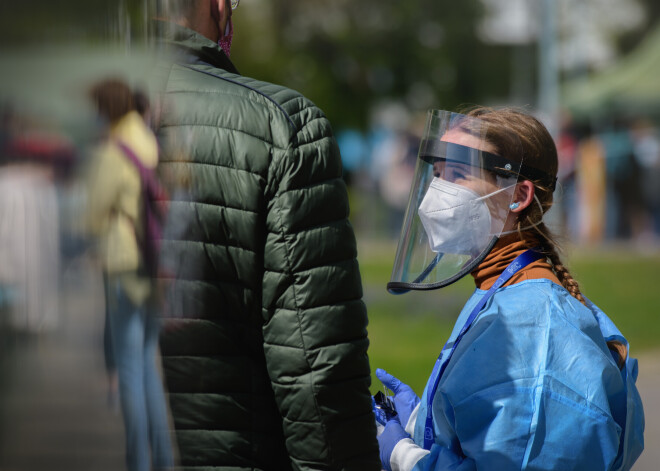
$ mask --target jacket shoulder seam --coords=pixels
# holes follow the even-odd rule
[[[293,129],[297,131],[298,129],[288,112],[284,109],[282,105],[269,95],[262,91],[256,88],[241,82],[218,75],[209,71],[200,70],[188,65],[183,66],[194,71],[208,75],[239,86],[245,88],[254,92],[262,96],[276,106],[279,110],[285,117]]]

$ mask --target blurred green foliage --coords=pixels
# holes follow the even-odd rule
[[[648,253],[618,249],[613,251],[603,247],[597,251],[582,255],[575,255],[571,271],[580,283],[582,292],[612,318],[622,332],[628,338],[633,353],[660,345],[660,318],[657,313],[660,306],[660,290],[657,285],[660,278],[660,251],[656,250]]]
[[[456,317],[474,289],[473,279],[469,276],[446,288],[425,292],[412,292],[397,296],[387,293],[386,284],[389,279],[396,246],[393,241],[362,240],[358,233],[359,259],[369,317],[370,361],[372,372],[377,368],[384,368],[408,384],[421,396],[435,361],[451,331]],[[660,290],[656,287],[660,270],[660,250],[647,253],[631,248],[612,249],[604,247],[597,250],[578,250],[563,257],[571,272],[580,284],[582,292],[610,317],[630,342],[632,355],[636,356],[642,351],[660,346],[660,317],[657,313],[660,302]],[[382,388],[380,381],[372,374],[372,393]]]
[[[536,98],[537,46],[535,42],[519,45],[496,45],[483,42],[476,31],[488,12],[488,3],[481,0],[411,0],[404,2],[391,0],[244,0],[234,12],[234,38],[232,58],[242,74],[287,86],[300,91],[323,109],[336,129],[355,128],[364,131],[370,126],[370,115],[379,103],[398,102],[413,114],[430,108],[455,109],[464,104],[535,106]],[[145,41],[151,42],[155,30],[152,18],[160,16],[164,4],[173,0],[110,0],[82,1],[9,0],[0,2],[0,46],[47,45],[55,41],[67,41],[93,43],[110,42],[119,44],[127,50]],[[622,50],[632,49],[657,17],[658,9],[654,0],[638,0],[650,14],[645,26],[622,37]]]
[[[57,1],[35,0],[8,0],[0,2],[0,43],[3,49],[10,47],[23,47],[27,45],[42,45],[47,46],[57,42],[102,43],[114,42],[127,45],[133,43],[146,40],[150,32],[150,19],[156,10],[156,0],[97,0],[91,1],[75,0]]]
[[[484,13],[483,3],[479,0],[452,2],[445,0],[416,0],[405,2],[390,0],[336,0],[331,2],[319,0],[263,0],[241,3],[234,16],[235,36],[232,57],[241,73],[297,89],[322,107],[335,127],[353,127],[364,130],[368,125],[369,112],[375,103],[385,100],[400,100],[412,111],[425,110],[431,107],[451,109],[465,102],[481,103],[507,96],[510,70],[510,48],[486,45],[477,38],[475,26]]]

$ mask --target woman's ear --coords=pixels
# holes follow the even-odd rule
[[[535,190],[534,186],[532,182],[528,180],[521,181],[516,186],[512,203],[510,207],[511,212],[517,213],[521,212],[531,204],[533,199]]]

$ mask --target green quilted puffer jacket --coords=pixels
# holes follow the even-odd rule
[[[164,72],[159,133],[163,147],[160,171],[170,188],[169,217],[162,244],[164,269],[169,280],[161,345],[162,361],[181,467],[192,470],[380,470],[375,425],[371,407],[366,308],[364,304],[353,229],[348,220],[349,209],[338,148],[327,119],[315,105],[295,91],[238,75],[233,66],[215,43],[188,29],[177,27],[169,43],[182,53],[186,62],[168,66]]]

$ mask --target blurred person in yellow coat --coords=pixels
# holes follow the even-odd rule
[[[159,330],[158,319],[150,307],[152,283],[147,273],[144,254],[141,250],[143,207],[143,184],[137,164],[132,160],[138,158],[140,166],[153,170],[158,162],[158,146],[155,136],[135,108],[134,96],[129,86],[121,80],[107,79],[92,87],[91,95],[100,115],[108,124],[107,136],[97,148],[90,168],[88,200],[88,218],[90,230],[99,237],[99,253],[106,280],[107,306],[114,358],[118,372],[120,400],[126,433],[126,459],[129,470],[143,470],[156,469],[167,469],[173,466],[173,454],[168,432],[167,412],[162,383],[156,361]]]

